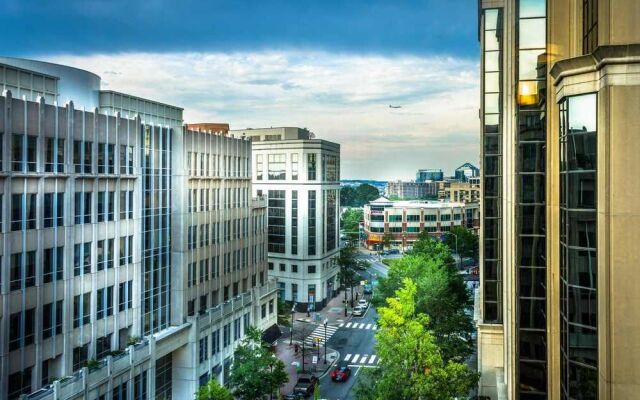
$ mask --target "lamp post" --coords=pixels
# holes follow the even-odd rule
[[[302,343],[302,373],[305,373],[305,340],[303,340]]]
[[[458,257],[458,261],[459,260],[457,264],[458,269],[460,269],[461,259],[461,257],[458,251],[458,245],[457,234],[449,232],[448,233],[449,235],[453,235],[455,237],[455,241],[456,253]]]
[[[292,345],[293,328],[294,324],[294,316],[296,304],[294,302],[291,311],[291,320],[290,339],[290,345]]]
[[[327,362],[327,328],[328,320],[329,319],[325,318],[324,323],[324,363],[326,366]]]
[[[344,268],[343,271],[343,277],[344,295],[344,316],[347,317],[347,295],[346,280],[344,276]]]

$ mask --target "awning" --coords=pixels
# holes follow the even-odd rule
[[[262,340],[267,343],[272,344],[274,344],[277,339],[282,336],[282,334],[278,325],[274,324],[262,332]]]

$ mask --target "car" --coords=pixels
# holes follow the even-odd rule
[[[319,384],[318,379],[314,375],[306,374],[300,374],[294,388],[294,394],[301,395],[306,398],[313,394],[314,390],[315,390],[315,386]]]
[[[371,284],[365,284],[364,286],[363,293],[366,294],[372,294],[373,290],[373,288]]]
[[[397,249],[393,249],[389,250],[388,254],[391,255],[395,255],[400,254],[400,251]]]
[[[381,252],[381,255],[385,256],[390,254],[390,252],[386,250],[385,250]]]
[[[350,376],[351,374],[351,370],[348,365],[344,362],[341,362],[341,363],[337,365],[330,375],[331,376],[331,380],[337,382],[343,382],[347,380]]]
[[[360,306],[357,306],[353,309],[352,314],[354,316],[363,316],[367,309]]]
[[[360,299],[358,302],[358,306],[359,306],[365,309],[367,308],[369,304],[368,303],[366,299]]]

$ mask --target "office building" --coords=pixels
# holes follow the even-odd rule
[[[391,246],[404,250],[411,247],[421,232],[425,231],[434,237],[439,238],[455,226],[464,226],[477,232],[480,222],[479,207],[478,203],[468,203],[441,201],[392,201],[382,197],[365,205],[364,210],[364,231],[366,238],[366,247],[372,250],[382,250],[385,240],[384,235],[389,235]]]
[[[253,191],[258,196],[266,196],[268,203],[268,242],[269,276],[277,279],[280,298],[296,304],[299,310],[319,310],[335,295],[339,284],[336,258],[339,254],[340,170],[340,148],[338,144],[315,138],[309,130],[293,127],[231,130],[235,137],[246,137],[251,140],[253,152]]]
[[[202,131],[192,131],[183,126],[181,108],[117,92],[100,90],[100,78],[89,72],[65,66],[29,60],[0,58],[0,83],[4,90],[0,100],[0,183],[4,188],[0,198],[0,254],[2,265],[0,280],[0,398],[15,399],[24,394],[33,399],[163,399],[190,396],[211,376],[223,382],[232,361],[233,350],[249,325],[267,327],[275,323],[276,285],[266,277],[266,202],[251,198],[251,144],[247,141]]]
[[[441,181],[444,179],[444,175],[442,169],[419,169],[416,174],[416,182],[437,181]]]
[[[465,182],[474,177],[478,177],[480,174],[480,169],[470,163],[466,163],[455,169],[454,174],[454,178],[459,181]]]
[[[386,186],[385,191],[388,198],[403,200],[416,199],[423,199],[436,198],[438,193],[438,183],[431,181],[422,182],[402,181],[389,181]]]
[[[640,377],[633,367],[640,358],[637,339],[640,328],[640,297],[636,275],[640,212],[636,196],[637,159],[640,87],[640,26],[640,2],[633,0],[484,0],[479,3],[482,81],[482,191],[480,320],[478,326],[478,360],[481,373],[480,394],[496,398],[521,399],[637,399]]]
[[[450,181],[443,184],[438,192],[438,199],[454,202],[477,203],[480,201],[480,177],[471,177],[466,181]]]

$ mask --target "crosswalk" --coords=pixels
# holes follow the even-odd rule
[[[305,340],[305,346],[311,346],[319,344],[324,347],[325,339],[325,325],[318,325],[315,329]],[[339,327],[328,325],[326,327],[326,341],[328,341],[339,328]]]
[[[368,323],[349,322],[347,322],[349,323],[343,323],[339,324],[338,328],[348,328],[353,329],[372,330],[377,330],[377,326],[376,324]]]
[[[347,353],[342,361],[349,363],[349,365],[371,366],[379,364],[379,359],[375,354],[370,355],[366,354],[353,354]]]

